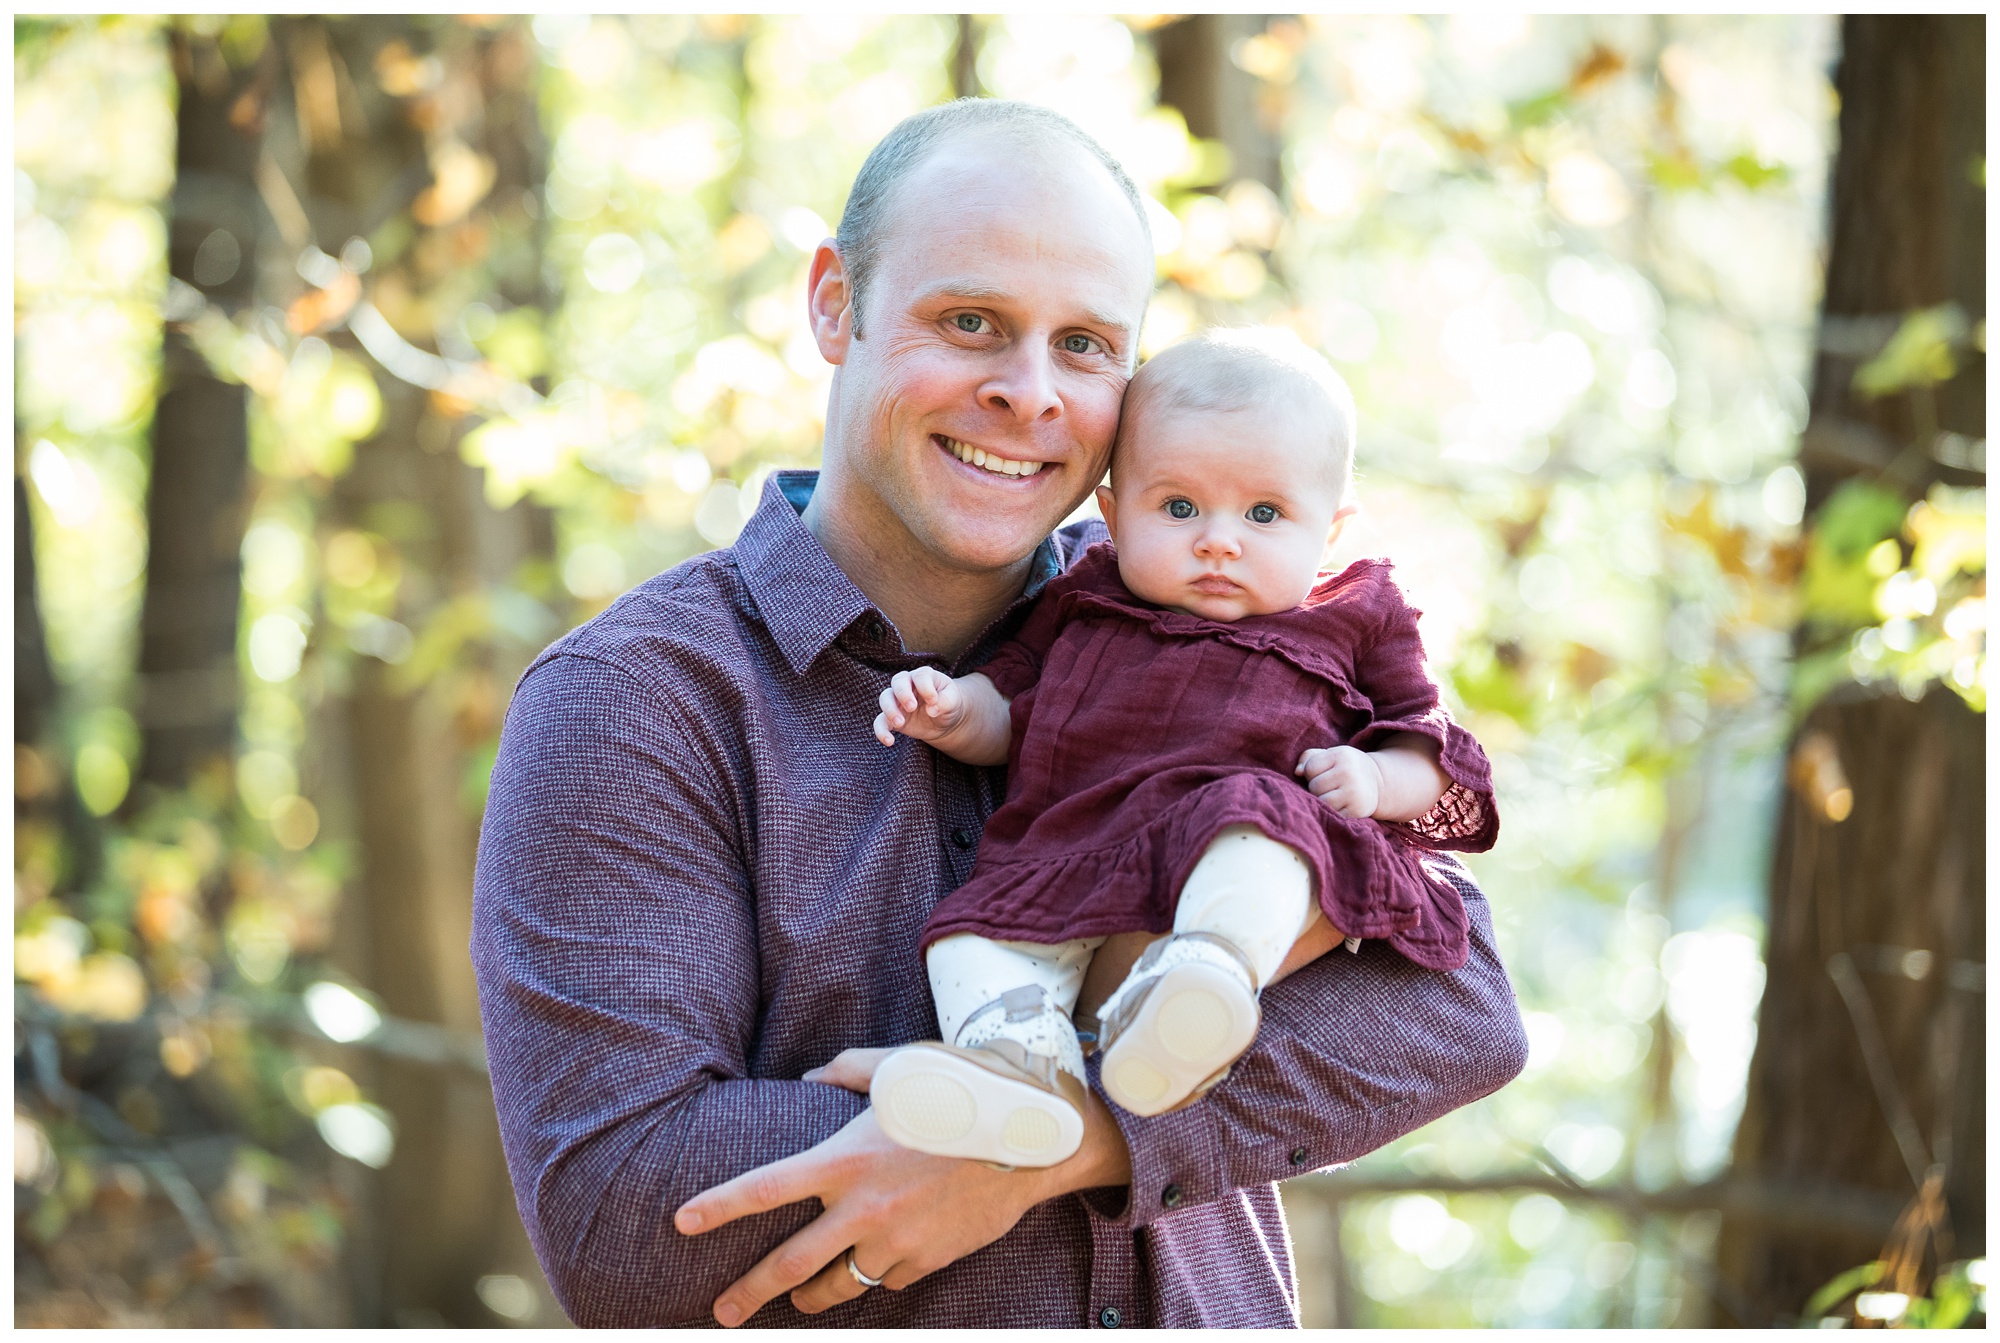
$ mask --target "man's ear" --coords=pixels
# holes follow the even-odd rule
[[[815,249],[808,280],[808,302],[809,318],[817,347],[828,363],[836,365],[844,364],[849,343],[852,339],[853,296],[842,257],[834,240],[826,239]]]
[[[1095,489],[1095,497],[1107,530],[1115,547],[1116,515],[1116,503],[1114,494],[1108,486],[1100,485]]]
[[[1330,556],[1348,520],[1359,512],[1358,505],[1349,503],[1338,509],[1334,514],[1327,535],[1323,554]]]

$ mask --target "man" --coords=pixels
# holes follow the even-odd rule
[[[563,1307],[582,1325],[805,1324],[942,1326],[1296,1324],[1296,1293],[1274,1180],[1356,1157],[1504,1083],[1523,1065],[1524,1039],[1478,889],[1459,877],[1473,922],[1471,963],[1454,976],[1418,971],[1378,946],[1303,963],[1332,944],[1330,930],[1294,952],[1301,969],[1266,995],[1261,1036],[1224,1084],[1192,1108],[1145,1120],[1092,1100],[1082,1149],[1058,1167],[1015,1171],[914,1153],[887,1142],[866,1105],[868,1075],[883,1048],[930,1036],[935,1020],[915,937],[931,907],[969,875],[981,825],[1004,791],[999,772],[962,765],[907,739],[885,751],[869,733],[876,698],[894,672],[927,663],[957,674],[979,664],[1020,622],[1030,597],[1102,531],[1049,533],[1103,476],[1152,281],[1152,252],[1137,191],[1103,150],[1060,116],[1018,104],[965,101],[909,118],[878,146],[858,177],[838,233],[812,260],[808,313],[822,354],[835,366],[821,472],[780,473],[737,543],[658,576],[552,647],[524,677],[508,717],[482,835],[473,941],[497,1105],[521,1213]]]

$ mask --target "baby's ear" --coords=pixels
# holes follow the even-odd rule
[[[1325,553],[1330,556],[1348,520],[1359,512],[1358,504],[1348,503],[1338,509],[1331,520],[1325,544]]]
[[[1108,486],[1100,485],[1095,489],[1095,497],[1107,531],[1116,545],[1116,527],[1115,516],[1116,504],[1115,497]]]

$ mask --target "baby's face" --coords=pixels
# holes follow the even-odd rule
[[[1117,449],[1114,490],[1099,490],[1100,504],[1117,550],[1122,580],[1135,595],[1155,604],[1222,622],[1287,610],[1300,604],[1311,590],[1331,537],[1354,508],[1344,505],[1341,487],[1327,466],[1326,428],[1321,419],[1280,405],[1236,412],[1149,411]]]

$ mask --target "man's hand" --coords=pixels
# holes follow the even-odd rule
[[[675,1227],[685,1235],[701,1234],[746,1216],[817,1197],[825,1210],[722,1293],[714,1304],[714,1317],[725,1326],[739,1325],[775,1296],[790,1290],[793,1304],[804,1313],[817,1313],[866,1291],[848,1272],[842,1260],[851,1246],[859,1269],[896,1291],[998,1239],[1036,1204],[1072,1190],[1130,1183],[1129,1153],[1103,1102],[1092,1095],[1082,1148],[1058,1167],[1000,1172],[981,1163],[914,1152],[892,1143],[878,1128],[871,1110],[862,1112],[837,1134],[801,1154],[746,1172],[693,1198],[675,1214]],[[865,1093],[875,1066],[888,1050],[852,1050],[806,1077]]]
[[[900,732],[918,740],[935,741],[948,735],[962,723],[967,713],[967,697],[954,679],[933,667],[922,666],[910,671],[897,672],[879,698],[880,712],[874,722],[874,733],[884,746],[894,746],[894,733]]]
[[[1384,785],[1383,773],[1372,754],[1350,746],[1343,745],[1330,748],[1307,750],[1294,771],[1304,779],[1311,792],[1337,813],[1355,819],[1364,819],[1376,815]]]

